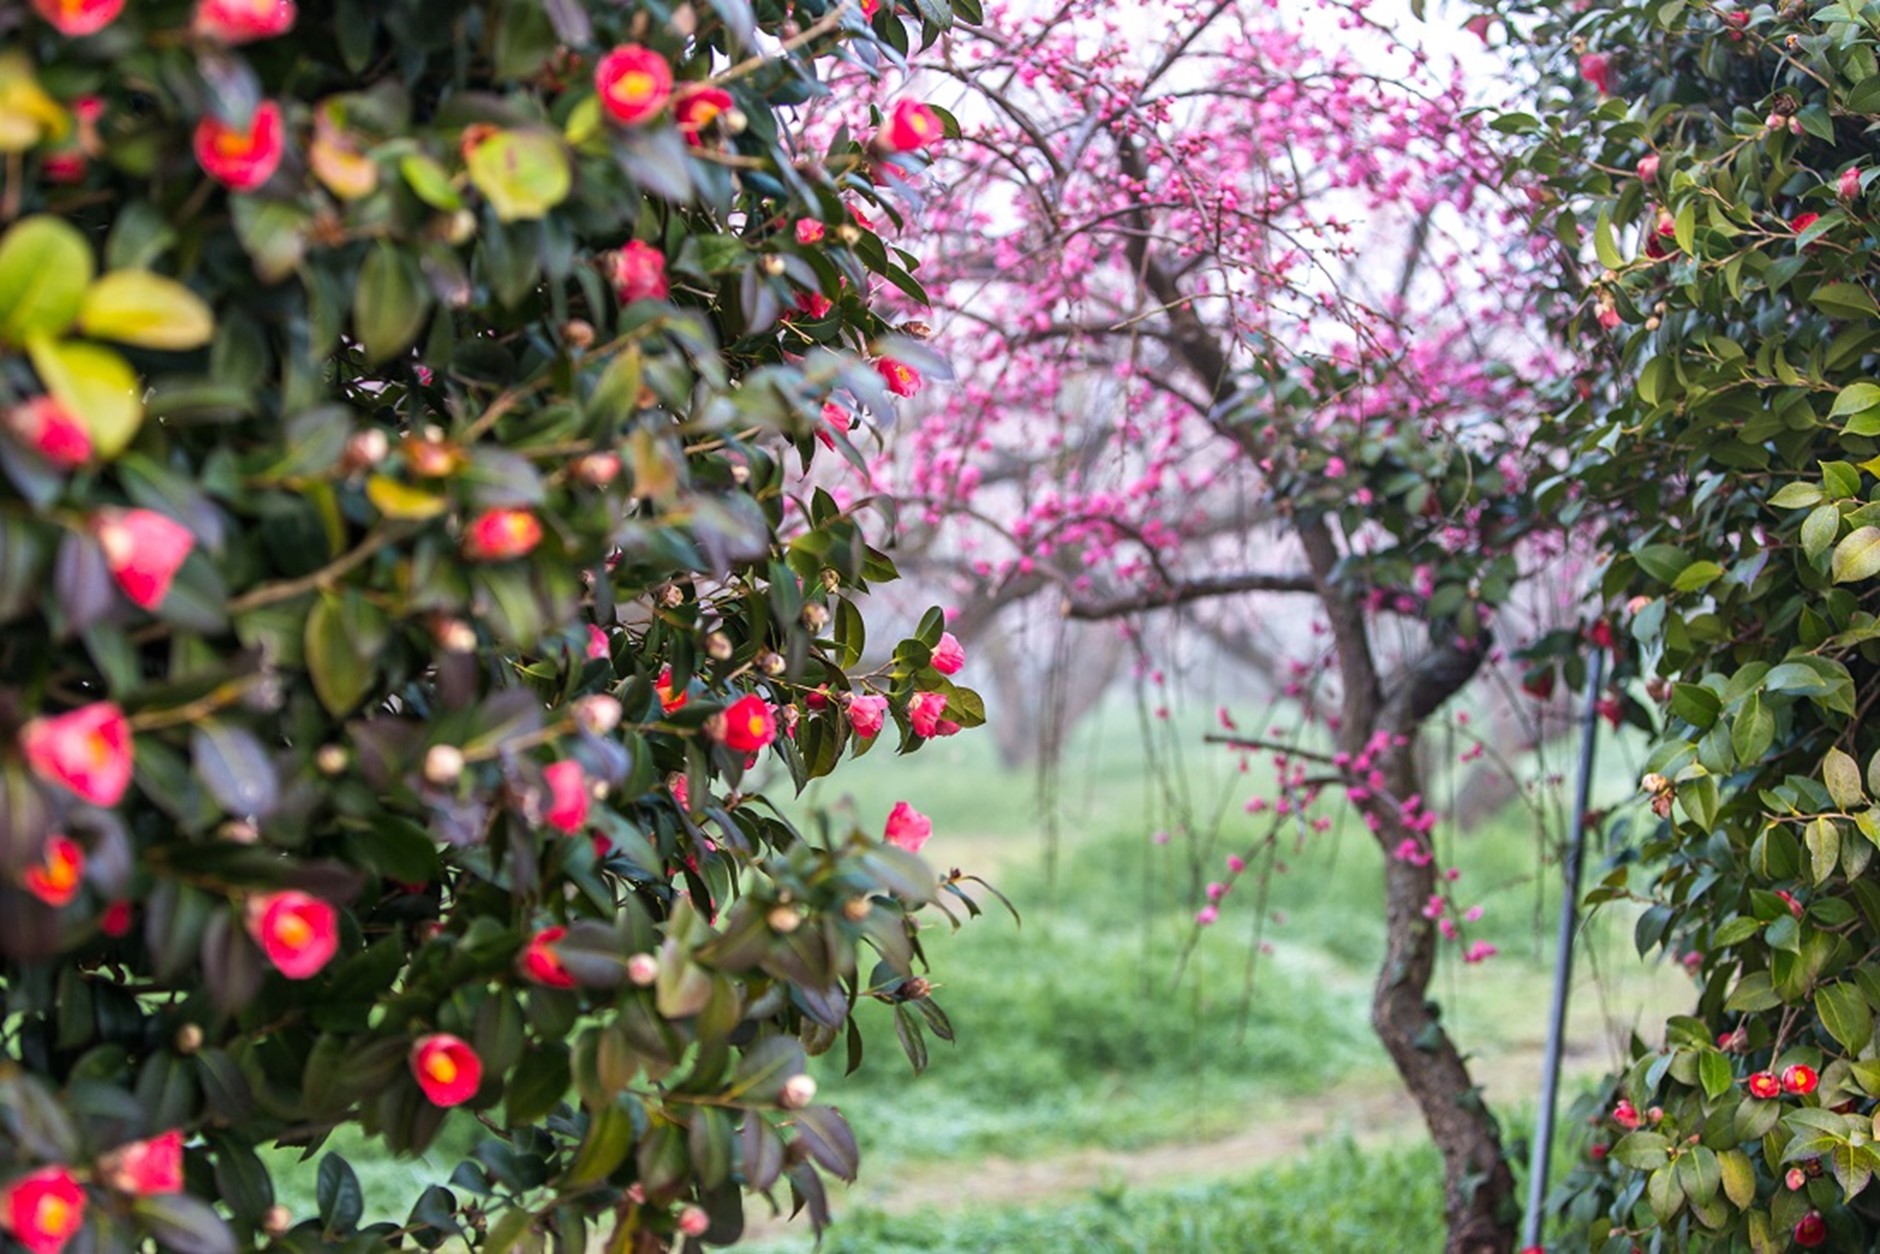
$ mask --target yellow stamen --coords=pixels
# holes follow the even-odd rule
[[[459,1068],[445,1051],[440,1050],[431,1054],[424,1063],[424,1068],[428,1077],[439,1084],[450,1084],[458,1078]]]
[[[293,949],[303,948],[313,940],[314,930],[300,915],[288,914],[279,919],[275,928],[276,939],[286,946]]]
[[[655,91],[655,81],[652,75],[642,71],[630,71],[620,76],[610,89],[611,97],[622,103],[637,103],[651,98]]]
[[[48,1195],[41,1198],[35,1213],[35,1225],[40,1232],[51,1236],[63,1235],[72,1227],[76,1209],[62,1198]]]

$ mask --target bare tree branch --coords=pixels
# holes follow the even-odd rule
[[[1127,594],[1100,601],[1071,600],[1067,608],[1068,616],[1077,619],[1099,619],[1116,617],[1135,612],[1169,608],[1181,604],[1223,596],[1254,592],[1289,593],[1317,593],[1318,587],[1312,576],[1304,573],[1242,572],[1227,575],[1203,576],[1179,581],[1166,587]]]

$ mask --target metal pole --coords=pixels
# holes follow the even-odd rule
[[[1583,712],[1579,765],[1563,868],[1563,887],[1549,1024],[1544,1057],[1540,1103],[1530,1154],[1530,1180],[1522,1243],[1524,1248],[1539,1247],[1548,1182],[1574,942],[1577,929],[1577,900],[1585,840],[1585,827],[1597,735],[1597,708],[1605,660],[1603,651],[1597,650],[1591,655]]]

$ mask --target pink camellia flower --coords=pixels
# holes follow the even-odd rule
[[[337,912],[331,904],[301,891],[289,889],[249,898],[244,915],[248,932],[272,964],[289,980],[309,979],[325,967],[337,951],[339,939]]]
[[[297,16],[295,0],[198,0],[191,29],[198,35],[227,45],[235,45],[283,35],[293,28]]]
[[[277,103],[265,100],[257,105],[246,129],[239,129],[208,115],[199,121],[194,132],[194,149],[199,165],[209,177],[235,192],[253,191],[267,182],[277,170],[285,153],[286,138],[283,116]]]
[[[31,1254],[59,1254],[83,1225],[87,1197],[71,1171],[63,1166],[49,1166],[20,1177],[0,1189],[0,1226]]]
[[[891,810],[886,821],[885,841],[913,854],[918,854],[933,832],[931,820],[904,801],[899,801]]]
[[[123,1145],[102,1156],[98,1163],[98,1178],[111,1189],[134,1196],[147,1196],[180,1193],[184,1187],[183,1164],[183,1133],[179,1130],[172,1130],[156,1137]]]
[[[886,697],[872,694],[857,695],[848,703],[847,714],[851,727],[855,735],[864,739],[871,738],[879,734],[885,724],[889,703]]]
[[[661,670],[654,686],[655,694],[658,698],[663,712],[670,714],[686,705],[689,699],[689,695],[684,687],[674,688],[672,669],[670,665],[664,665]]]
[[[732,750],[742,753],[755,753],[774,741],[777,731],[775,714],[768,702],[756,694],[746,694],[723,712],[724,728],[721,740]]]
[[[55,833],[48,836],[44,844],[40,861],[28,867],[21,876],[25,889],[45,904],[56,909],[64,907],[75,898],[82,883],[86,860],[83,848],[63,834]]]
[[[895,102],[875,139],[876,147],[888,154],[908,152],[924,148],[941,138],[944,129],[937,113],[923,103],[904,98]]]
[[[132,776],[132,743],[130,726],[119,707],[109,702],[97,702],[60,715],[32,719],[21,729],[20,745],[28,766],[41,780],[63,787],[83,800],[98,806],[114,806],[126,792]]]
[[[587,642],[584,652],[585,660],[604,660],[610,656],[610,642],[607,633],[595,624],[586,624]]]
[[[526,509],[510,507],[487,510],[472,521],[464,532],[463,551],[471,560],[490,561],[511,560],[525,555],[534,549],[543,537],[542,524]]]
[[[1783,1089],[1790,1094],[1800,1096],[1814,1092],[1818,1085],[1818,1073],[1811,1067],[1801,1064],[1795,1064],[1784,1069],[1780,1075],[1780,1081]]]
[[[115,21],[125,6],[125,0],[32,0],[33,9],[58,32],[69,37],[80,37],[96,33]]]
[[[1611,94],[1611,66],[1607,57],[1599,53],[1587,52],[1580,57],[1579,66],[1582,77],[1603,96]]]
[[[103,551],[109,571],[127,598],[143,609],[155,609],[167,595],[177,571],[196,544],[190,529],[162,514],[148,509],[107,507],[97,511],[92,520],[92,530]]]
[[[562,760],[544,767],[543,776],[549,792],[549,804],[543,817],[549,825],[565,833],[572,833],[581,829],[587,821],[589,805],[589,793],[586,775],[580,764],[572,760]]]
[[[482,1061],[470,1045],[457,1036],[446,1033],[435,1033],[420,1037],[414,1042],[409,1057],[409,1064],[414,1077],[427,1099],[439,1107],[453,1107],[466,1101],[475,1094],[482,1082]]]
[[[805,218],[796,221],[794,226],[795,240],[800,245],[807,245],[823,241],[825,234],[825,225],[820,220]]]
[[[673,103],[674,115],[679,129],[689,145],[697,146],[701,143],[700,134],[723,114],[732,109],[734,104],[732,96],[722,88],[702,83],[689,83],[679,88]]]
[[[807,290],[796,294],[795,305],[798,312],[811,319],[819,319],[826,316],[833,309],[833,302],[819,291]]]
[[[1615,1105],[1612,1115],[1613,1121],[1621,1127],[1628,1129],[1635,1129],[1642,1125],[1643,1120],[1636,1108],[1628,1099],[1621,1098]]]
[[[1858,167],[1851,167],[1841,173],[1837,182],[1837,194],[1842,200],[1853,201],[1861,195],[1862,176]]]
[[[576,982],[565,966],[554,948],[555,944],[565,937],[567,929],[561,926],[553,926],[539,931],[532,937],[520,956],[519,963],[524,975],[531,980],[546,987],[565,989],[575,987]]]
[[[952,633],[946,631],[932,651],[931,661],[934,668],[943,674],[950,675],[958,672],[965,664],[965,655],[962,645]]]
[[[681,1209],[676,1224],[678,1231],[683,1235],[696,1238],[702,1236],[710,1229],[711,1221],[709,1214],[704,1208],[696,1205],[689,1205]]]
[[[674,772],[668,778],[667,785],[678,809],[685,812],[690,812],[689,795],[689,785],[687,777],[684,772]]]
[[[9,432],[21,443],[55,466],[67,469],[79,467],[91,459],[93,448],[89,433],[75,415],[54,397],[41,395],[6,411],[4,422]]]
[[[669,292],[664,253],[646,242],[635,240],[627,243],[613,255],[610,277],[620,301],[625,304],[644,299],[664,299]]]
[[[1746,1086],[1752,1097],[1768,1101],[1781,1095],[1782,1088],[1780,1081],[1773,1072],[1764,1071],[1755,1073],[1747,1078]]]
[[[663,56],[642,46],[629,44],[616,47],[600,59],[595,69],[595,84],[603,111],[614,121],[624,125],[637,125],[659,113],[672,95],[673,79],[670,67]]]
[[[876,360],[874,364],[890,393],[902,397],[912,397],[919,393],[922,384],[922,378],[915,370],[904,363],[889,357],[883,357]]]
[[[1653,152],[1640,159],[1636,168],[1638,177],[1643,183],[1650,185],[1656,182],[1660,165],[1660,157]]]
[[[917,693],[910,701],[908,708],[909,721],[916,734],[924,738],[932,738],[937,734],[946,706],[946,696],[937,692]]]

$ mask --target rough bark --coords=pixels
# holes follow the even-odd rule
[[[1444,1162],[1447,1254],[1506,1254],[1514,1248],[1516,1209],[1515,1184],[1496,1124],[1428,995],[1437,957],[1438,933],[1421,908],[1437,890],[1437,867],[1400,860],[1393,853],[1410,833],[1389,801],[1373,800],[1364,807],[1377,818],[1377,837],[1386,867],[1387,949],[1373,993],[1372,1025],[1419,1110]],[[1380,684],[1361,609],[1336,583],[1337,548],[1322,520],[1302,520],[1297,526],[1329,613],[1345,691],[1340,747],[1356,756],[1379,730],[1393,738],[1375,759],[1391,798],[1405,798],[1423,792],[1417,764],[1419,735],[1424,721],[1470,680],[1486,655],[1487,639],[1438,647],[1411,666],[1387,695]]]

